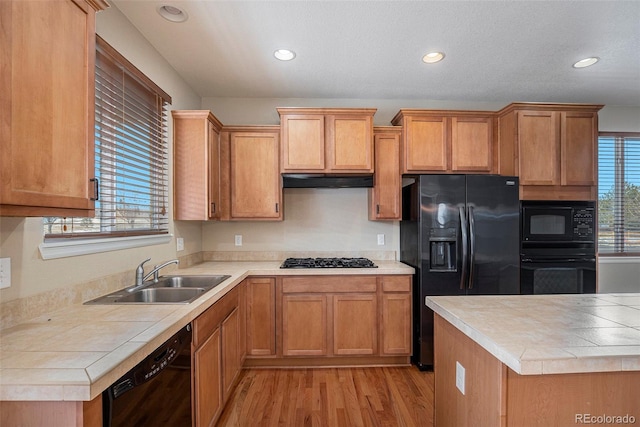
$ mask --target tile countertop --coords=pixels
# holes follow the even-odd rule
[[[281,262],[206,262],[189,268],[173,271],[173,275],[223,274],[231,277],[190,304],[160,305],[77,305],[52,312],[16,326],[0,331],[0,400],[13,400],[88,401],[94,398],[179,330],[194,319],[248,276],[319,275],[376,275],[413,274],[414,269],[398,262],[374,260],[378,268],[366,269],[351,268],[279,269]]]
[[[472,296],[442,296],[426,297],[426,305],[518,374],[525,375],[579,373],[617,371],[640,371],[640,293],[620,294],[536,295]]]

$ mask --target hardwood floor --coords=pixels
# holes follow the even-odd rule
[[[422,372],[412,365],[411,367],[280,369],[245,369],[217,425],[222,426],[327,426],[331,427],[374,426],[433,426],[434,372]]]

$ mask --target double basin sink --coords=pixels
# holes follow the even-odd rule
[[[157,282],[153,281],[146,282],[141,286],[133,290],[129,287],[103,296],[87,302],[84,304],[96,304],[100,305],[119,304],[187,304],[193,301],[229,278],[231,276],[225,275],[202,275],[200,276],[161,276]]]

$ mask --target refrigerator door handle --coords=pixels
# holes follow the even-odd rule
[[[469,225],[470,245],[470,253],[469,272],[468,289],[472,289],[473,287],[474,272],[475,256],[475,226],[474,209],[471,205],[468,208]]]
[[[462,290],[466,288],[467,276],[468,254],[468,241],[467,224],[467,220],[465,211],[465,207],[459,207],[460,223],[461,230],[462,250],[461,249],[462,256],[462,260],[460,288]]]

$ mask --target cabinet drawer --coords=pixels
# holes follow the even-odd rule
[[[235,288],[227,294],[194,320],[193,323],[193,344],[195,348],[199,347],[213,332],[218,326],[238,305],[238,288]]]
[[[383,292],[411,292],[411,276],[384,276],[382,279],[382,288]]]
[[[285,277],[282,281],[282,293],[307,293],[305,292],[318,293],[365,292],[376,292],[376,276],[325,276],[321,277],[315,276],[307,277]]]

